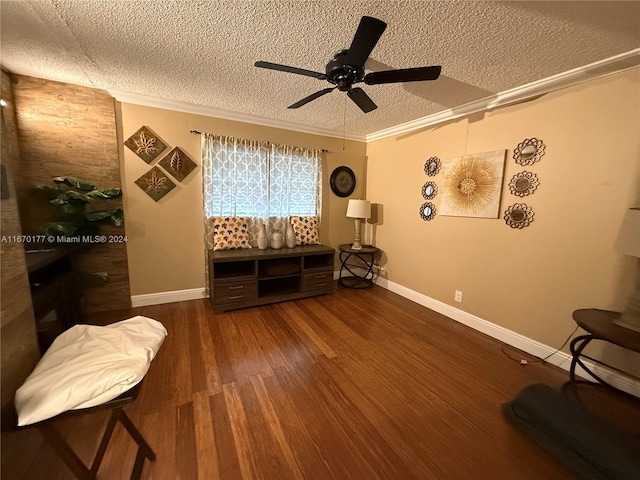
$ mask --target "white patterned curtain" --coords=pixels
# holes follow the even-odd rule
[[[307,149],[283,145],[271,144],[269,163],[269,211],[268,215],[270,228],[283,231],[289,216],[320,216],[321,194],[321,151],[316,149]]]
[[[251,244],[255,247],[258,228],[263,221],[268,224],[268,232],[279,231],[283,233],[288,217],[292,215],[309,216],[320,216],[321,194],[321,150],[307,149],[283,145],[271,144],[203,133],[201,139],[206,248],[213,249],[213,239],[210,218],[217,216],[232,216],[249,217],[249,237]]]

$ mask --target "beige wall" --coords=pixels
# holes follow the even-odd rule
[[[376,227],[376,244],[386,252],[387,277],[391,281],[550,346],[559,347],[573,330],[572,311],[579,308],[621,309],[631,289],[635,259],[618,254],[613,247],[625,210],[640,203],[640,151],[638,133],[640,129],[640,68],[552,93],[531,101],[370,143],[367,147],[367,199],[383,205],[383,225]],[[423,172],[424,161],[431,156],[444,158],[508,148],[500,212],[513,203],[524,202],[532,207],[536,215],[530,227],[521,230],[509,228],[502,219],[480,219],[438,216],[428,223],[420,219],[418,211],[422,202],[421,187],[428,178]],[[541,161],[530,167],[520,167],[512,158],[514,149],[524,138],[542,138],[547,148]],[[513,174],[525,169],[536,172],[541,184],[535,194],[521,200],[510,193],[507,185]],[[634,362],[640,365],[639,356],[605,347],[604,356],[615,357],[614,362],[629,367]],[[463,291],[463,303],[454,303],[454,290]],[[441,173],[434,179],[442,190],[443,178]],[[435,198],[436,209],[442,199],[442,191]]]
[[[323,218],[320,227],[321,242],[334,247],[352,240],[354,232],[353,222],[345,218],[347,200],[336,196],[331,192],[328,179],[333,169],[341,165],[346,165],[353,169],[357,179],[357,186],[351,198],[365,198],[365,146],[364,142],[346,141],[345,150],[341,139],[303,133],[130,104],[118,104],[119,124],[123,127],[119,130],[122,165],[125,213],[131,294],[137,295],[203,288],[205,284],[202,191],[202,174],[200,154],[200,136],[189,133],[191,129],[211,133],[312,148],[328,149],[323,162]],[[198,168],[174,189],[157,203],[135,184],[136,180],[151,168],[121,143],[143,125],[149,126],[170,147],[178,146],[198,164]]]

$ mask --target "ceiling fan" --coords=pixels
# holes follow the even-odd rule
[[[366,114],[378,107],[362,88],[352,86],[363,81],[366,85],[434,80],[440,76],[441,66],[432,66],[371,72],[364,75],[364,65],[380,38],[386,27],[386,23],[373,17],[363,16],[348,50],[342,50],[335,54],[326,66],[326,73],[317,72],[290,66],[261,61],[255,63],[256,67],[281,71],[313,77],[322,80],[326,80],[336,86],[323,89],[308,96],[292,104],[287,108],[296,109],[336,89],[347,93],[350,99]]]

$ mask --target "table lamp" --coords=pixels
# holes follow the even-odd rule
[[[620,232],[616,241],[616,250],[628,255],[640,258],[640,208],[631,208],[627,212],[623,221]],[[614,321],[614,324],[640,332],[640,260],[635,260],[638,262],[636,266],[635,284],[635,288],[627,305],[620,318]]]
[[[360,228],[362,219],[368,219],[371,215],[371,201],[359,200],[349,199],[346,216],[350,218],[355,218],[355,238],[351,248],[355,250],[360,250],[362,249]]]

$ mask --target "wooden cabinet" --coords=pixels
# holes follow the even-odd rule
[[[255,248],[238,250],[210,251],[209,256],[209,281],[211,300],[216,313],[242,308],[330,293],[333,291],[334,249],[323,245],[307,245],[291,248],[259,250]]]

